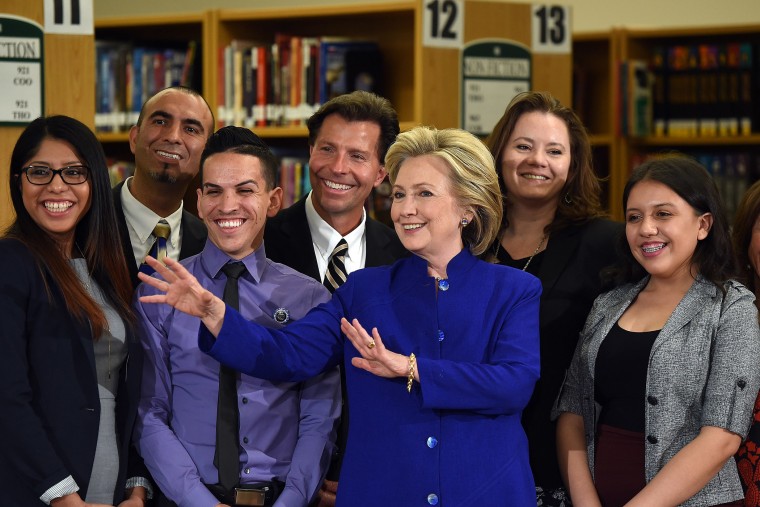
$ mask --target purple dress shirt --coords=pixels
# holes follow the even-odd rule
[[[165,495],[182,507],[213,507],[219,503],[203,485],[218,483],[218,473],[214,462],[219,363],[198,349],[197,339],[200,320],[162,304],[144,304],[135,299],[141,340],[146,353],[141,396],[135,433],[137,447],[152,475]],[[334,427],[340,412],[340,381],[337,368],[301,383],[268,381],[242,374],[238,384],[238,405],[240,413],[241,483],[250,483],[280,479],[286,486],[275,507],[306,506],[319,487],[327,468],[334,445]],[[240,312],[245,318],[272,328],[280,328],[305,315],[312,307],[330,299],[328,291],[318,282],[287,267],[267,260],[263,246],[243,260],[248,270],[239,280]],[[202,253],[181,262],[204,287],[221,297],[227,279],[221,269],[231,259],[208,240]],[[136,292],[136,297],[157,292],[151,287],[141,283]]]

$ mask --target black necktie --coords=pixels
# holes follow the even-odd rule
[[[168,223],[164,220],[160,220],[154,228],[152,233],[156,238],[148,254],[163,263],[165,258],[167,255],[167,242],[171,232],[171,229]],[[151,275],[156,271],[153,268],[143,261],[138,271]]]
[[[344,259],[348,249],[347,241],[342,238],[332,251],[328,264],[323,283],[326,288],[332,293],[345,282],[347,276]]]
[[[239,415],[236,386],[237,380],[237,372],[225,366],[220,365],[216,433],[216,450],[213,464],[218,468],[220,485],[229,491],[238,484],[240,475],[239,454]],[[239,306],[238,279],[247,269],[242,262],[232,262],[225,265],[222,269],[227,277],[223,299],[229,306],[237,310]]]

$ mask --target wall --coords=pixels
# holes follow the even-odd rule
[[[735,24],[760,24],[760,11],[757,0],[731,0],[727,1],[703,0],[636,0],[562,0],[558,2],[573,7],[573,28],[578,32],[606,30],[614,26],[625,26],[631,28],[661,28]],[[275,0],[228,0],[184,0],[171,11],[166,8],[167,3],[177,4],[181,2],[157,2],[153,0],[133,0],[121,2],[110,0],[94,0],[94,9],[96,18],[179,12],[196,12],[214,8],[241,8],[245,9],[332,4],[354,4],[356,0]],[[364,0],[365,3],[379,3],[388,0]],[[521,0],[509,0],[516,3]]]

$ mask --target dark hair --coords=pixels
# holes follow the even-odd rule
[[[132,288],[123,251],[119,238],[117,220],[112,197],[109,174],[103,149],[93,133],[86,125],[71,117],[59,115],[38,118],[30,123],[21,134],[16,143],[11,156],[10,173],[10,193],[16,217],[6,232],[6,237],[17,239],[27,246],[35,259],[45,282],[49,297],[53,302],[53,296],[48,283],[47,273],[62,294],[67,309],[76,317],[90,322],[93,330],[93,337],[98,338],[107,326],[105,314],[99,305],[90,297],[65,256],[61,252],[56,243],[32,218],[23,203],[21,173],[23,165],[36,155],[44,139],[53,139],[67,142],[90,171],[88,181],[90,188],[90,207],[75,228],[75,243],[82,252],[92,276],[100,287],[106,299],[128,323],[132,320],[131,302]]]
[[[732,236],[734,249],[737,260],[739,277],[740,281],[746,285],[754,294],[759,287],[755,287],[755,273],[750,261],[748,254],[749,246],[752,238],[752,234],[755,223],[760,215],[760,181],[756,182],[745,192],[737,209],[733,225]]]
[[[212,155],[218,153],[226,152],[253,156],[258,158],[262,164],[262,173],[267,186],[267,190],[272,190],[276,185],[278,162],[276,157],[270,149],[258,136],[248,129],[235,126],[225,126],[210,136],[201,155],[199,172],[201,184],[203,183],[203,169],[206,159]]]
[[[695,160],[687,156],[671,154],[662,158],[654,159],[646,162],[634,169],[624,189],[622,206],[625,214],[630,193],[635,185],[643,181],[655,181],[665,185],[677,194],[693,208],[697,214],[710,213],[714,219],[707,237],[697,243],[692,259],[702,276],[723,290],[723,284],[736,275],[734,254],[730,236],[727,216],[715,182],[705,168]],[[633,282],[641,279],[647,274],[643,267],[635,260],[625,237],[622,237],[620,267],[615,274],[617,283]]]
[[[324,104],[306,121],[309,132],[308,142],[310,146],[314,146],[324,120],[330,115],[335,114],[350,122],[365,121],[376,123],[380,129],[380,134],[377,147],[377,154],[380,164],[384,165],[385,157],[388,149],[395,140],[400,130],[397,114],[389,100],[366,91],[358,90],[353,92],[335,97]]]
[[[548,113],[562,120],[568,128],[571,158],[568,176],[561,194],[554,219],[546,228],[546,232],[556,231],[573,223],[577,223],[605,215],[599,199],[601,192],[600,181],[593,168],[591,145],[585,128],[575,112],[562,104],[548,93],[537,91],[520,93],[512,99],[503,115],[485,141],[494,158],[501,189],[505,200],[505,207],[508,206],[507,191],[502,178],[502,153],[512,134],[518,121],[524,114],[534,112]],[[506,212],[503,217],[503,228],[508,226]]]
[[[213,132],[215,121],[214,113],[203,96],[197,91],[189,87],[178,85],[165,88],[157,92],[142,104],[136,125],[139,127],[142,123],[144,118],[144,114],[146,107],[153,98],[162,93],[169,90],[175,90],[201,99],[206,105],[211,116],[212,123],[210,132]]]

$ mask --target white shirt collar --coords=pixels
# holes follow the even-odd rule
[[[346,236],[342,236],[317,213],[312,201],[312,195],[311,191],[305,202],[305,211],[308,224],[310,230],[321,277],[323,277],[331,253],[340,240],[344,238],[349,246],[345,262],[348,274],[365,266],[365,250],[366,210],[362,209],[362,218],[360,224]]]
[[[153,243],[151,236],[154,228],[159,220],[165,220],[169,225],[171,229],[169,240],[171,247],[175,250],[179,249],[181,220],[183,209],[183,205],[181,202],[178,209],[166,217],[161,217],[136,199],[131,193],[129,186],[132,177],[127,179],[122,187],[121,194],[122,205],[127,224],[135,236],[142,244]]]

